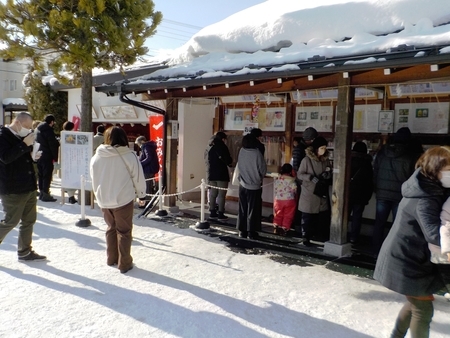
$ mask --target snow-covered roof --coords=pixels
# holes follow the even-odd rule
[[[11,105],[20,106],[27,106],[27,102],[24,99],[20,98],[4,98],[2,101],[3,106]]]
[[[269,0],[261,4],[251,7],[203,29],[192,37],[185,45],[174,51],[169,61],[170,67],[158,70],[147,75],[134,79],[135,83],[150,83],[191,79],[199,79],[282,70],[295,70],[300,68],[298,64],[307,61],[315,56],[319,56],[325,59],[341,58],[378,53],[391,53],[394,48],[403,45],[419,48],[437,46],[439,54],[449,53],[450,37],[450,7],[447,0],[346,0],[338,0],[331,4],[325,0],[310,2],[294,0]],[[367,63],[385,61],[381,57],[356,61]],[[323,66],[332,67],[330,62]]]

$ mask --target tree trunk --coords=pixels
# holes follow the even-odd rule
[[[92,74],[92,70],[83,70],[81,76],[81,116],[80,131],[87,132],[92,132],[92,87],[93,81]]]

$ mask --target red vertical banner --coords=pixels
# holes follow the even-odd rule
[[[164,115],[151,115],[149,118],[149,129],[150,139],[156,142],[157,146],[157,151],[158,159],[160,167],[160,170],[162,170],[164,161],[164,141],[163,143],[165,127],[164,122]]]
[[[74,127],[73,131],[78,131],[80,126],[80,117],[75,115],[73,116],[72,117],[72,122],[74,123]]]

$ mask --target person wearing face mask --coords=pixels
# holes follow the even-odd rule
[[[429,331],[433,313],[433,294],[443,289],[445,285],[437,265],[432,263],[429,245],[440,246],[440,228],[441,224],[440,215],[442,207],[449,194],[450,180],[450,147],[446,146],[432,147],[420,157],[416,164],[416,169],[412,175],[401,187],[403,197],[399,205],[398,212],[392,227],[386,239],[383,243],[378,257],[374,273],[374,278],[389,289],[406,296],[406,302],[399,313],[390,338],[404,337],[409,329],[411,337],[429,337]]]
[[[301,220],[302,234],[304,238],[303,244],[307,246],[310,245],[310,241],[314,233],[320,235],[321,239],[326,239],[329,231],[330,209],[328,196],[319,196],[314,194],[315,188],[320,179],[326,180],[330,185],[332,176],[331,167],[331,163],[329,159],[329,153],[327,149],[327,140],[320,136],[315,138],[310,147],[306,148],[306,155],[301,162],[297,174],[297,178],[302,181],[302,187],[299,200],[298,209],[302,214]]]
[[[57,200],[50,194],[50,185],[52,181],[54,167],[54,163],[58,162],[58,150],[60,145],[58,140],[56,138],[53,128],[55,121],[55,117],[50,114],[45,116],[44,121],[37,127],[36,134],[36,140],[40,145],[40,149],[42,152],[42,157],[38,160],[39,184],[39,188],[40,194],[39,199],[44,202],[53,202]]]
[[[36,178],[33,166],[32,152],[35,135],[30,129],[33,121],[30,114],[23,112],[17,114],[11,124],[7,127],[0,127],[0,197],[4,213],[4,219],[0,221],[0,244],[8,233],[20,223],[18,234],[18,247],[17,249],[19,261],[30,261],[45,260],[46,257],[38,254],[32,250],[32,242],[33,228],[36,221],[37,214],[36,205]],[[36,158],[40,157],[38,152]]]

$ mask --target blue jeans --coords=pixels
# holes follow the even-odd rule
[[[390,213],[392,210],[393,222],[394,222],[398,208],[399,202],[386,200],[377,199],[376,204],[376,216],[374,225],[372,242],[373,244],[373,250],[374,254],[378,254],[381,248],[383,242],[385,238],[384,233],[385,226]]]

